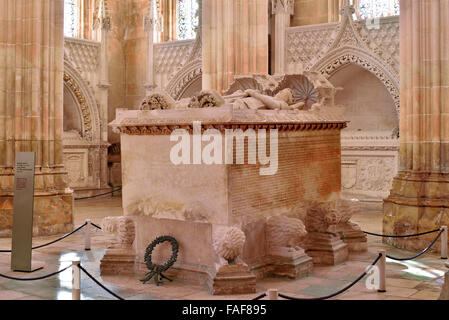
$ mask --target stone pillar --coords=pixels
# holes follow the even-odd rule
[[[146,95],[145,89],[146,79],[146,71],[145,64],[147,53],[147,34],[144,27],[145,19],[147,16],[149,0],[126,0],[126,29],[124,37],[125,67],[125,105],[129,107],[138,107],[144,99]]]
[[[215,89],[221,92],[226,90],[233,81],[235,74],[241,75],[257,73],[262,74],[268,74],[268,0],[209,0],[203,2],[202,10],[203,18],[202,38],[203,42],[202,54],[203,60],[203,89]]]
[[[275,58],[274,73],[277,74],[285,74],[285,49],[286,51],[285,40],[286,28],[290,27],[290,18],[293,13],[294,6],[293,0],[272,0],[272,14],[275,15],[274,46],[274,60]]]
[[[145,85],[146,92],[146,96],[150,95],[156,86],[155,87],[154,80],[153,60],[154,54],[153,42],[154,40],[154,27],[155,23],[154,10],[154,4],[153,0],[149,0],[148,14],[145,18],[144,27],[146,34],[146,42],[147,40],[146,47],[147,45],[146,52],[146,81]]]
[[[383,231],[389,234],[406,234],[431,230],[443,225],[449,225],[449,0],[427,0],[417,1],[401,0],[400,27],[401,77],[400,144],[400,165],[398,175],[395,177],[390,195],[384,202]],[[390,240],[393,245],[414,249],[424,248],[436,234],[432,234],[426,237],[396,241]]]
[[[64,168],[62,144],[63,120],[63,30],[64,0],[43,0],[39,1],[17,0],[0,0],[0,184],[0,236],[11,236],[12,223],[15,151],[36,152],[36,165],[34,215],[34,235],[45,235],[66,232],[72,229],[72,210],[73,206],[72,193],[67,190],[67,173]]]
[[[107,3],[105,0],[102,14],[101,29],[100,77],[98,85],[99,91],[98,98],[100,107],[101,133],[100,160],[100,187],[101,189],[109,187],[108,182],[108,161],[107,157],[108,153],[107,148],[109,146],[108,141],[108,117],[109,95],[109,90],[111,86],[109,78],[109,61],[108,57],[109,39],[109,33],[111,29],[111,20],[109,8]]]

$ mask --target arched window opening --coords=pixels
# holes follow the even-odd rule
[[[182,40],[193,39],[196,37],[196,33],[199,21],[199,16],[198,12],[199,8],[198,0],[178,0],[176,8],[176,40]]]
[[[368,19],[384,17],[391,16],[399,15],[400,9],[399,0],[359,0],[359,14],[361,19]]]
[[[78,0],[64,0],[64,35],[67,37],[80,37],[80,8]]]

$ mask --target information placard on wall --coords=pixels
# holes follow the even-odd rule
[[[33,224],[34,187],[35,152],[17,152],[15,159],[14,197],[13,221],[12,240],[11,269],[15,271],[33,272],[32,259],[32,246]]]

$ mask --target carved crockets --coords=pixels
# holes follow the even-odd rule
[[[213,233],[213,246],[215,251],[219,257],[224,259],[230,264],[235,264],[236,260],[242,253],[243,249],[246,239],[245,235],[242,230],[236,227],[217,227]]]
[[[129,217],[107,217],[102,220],[101,226],[104,232],[116,235],[116,241],[109,248],[131,248],[134,241],[135,235],[135,225],[133,219]]]

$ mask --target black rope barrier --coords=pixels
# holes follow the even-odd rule
[[[431,249],[431,248],[436,242],[444,231],[442,229],[435,239],[431,242],[429,246],[427,247],[422,251],[414,256],[406,258],[399,258],[393,257],[389,255],[386,255],[386,257],[397,261],[402,261],[411,260],[415,259],[424,254]]]
[[[267,296],[266,293],[264,293],[252,299],[253,300],[259,300]]]
[[[0,274],[0,278],[1,277],[12,280],[23,281],[32,281],[45,279],[56,275],[63,272],[68,269],[72,267],[72,265],[70,265],[60,270],[43,276],[31,278],[22,278],[14,277],[2,274]]]
[[[369,268],[362,273],[358,278],[348,285],[335,293],[326,296],[314,298],[301,298],[293,297],[279,293],[279,297],[290,300],[324,300],[329,299],[338,295],[348,290],[352,287],[367,275],[375,264],[381,259],[382,255],[383,254],[379,254],[378,256],[369,267]]]
[[[411,235],[386,235],[373,233],[365,231],[363,231],[364,233],[369,235],[381,237],[396,238],[403,238],[419,236],[428,234],[433,233],[440,231],[440,229],[434,229],[436,230],[426,231],[428,232],[419,233]]]
[[[91,222],[91,225],[100,230],[101,230],[103,229],[99,226]]]
[[[118,188],[109,192],[104,193],[96,195],[86,197],[76,198],[73,200],[82,200],[94,198],[110,194],[114,194],[113,193],[118,191],[122,189],[122,187],[118,187]]]
[[[75,233],[87,225],[87,222],[85,222],[85,223],[77,228],[71,232],[59,238],[45,244],[39,245],[31,248],[34,250],[34,249],[38,249],[44,247],[62,240],[71,235]],[[13,250],[0,250],[0,253],[8,253],[12,251]]]
[[[79,264],[79,268],[92,280],[98,285],[110,294],[116,298],[120,300],[125,300],[125,299],[119,296],[113,292],[109,289],[107,288],[97,280],[85,269],[80,265]]]

